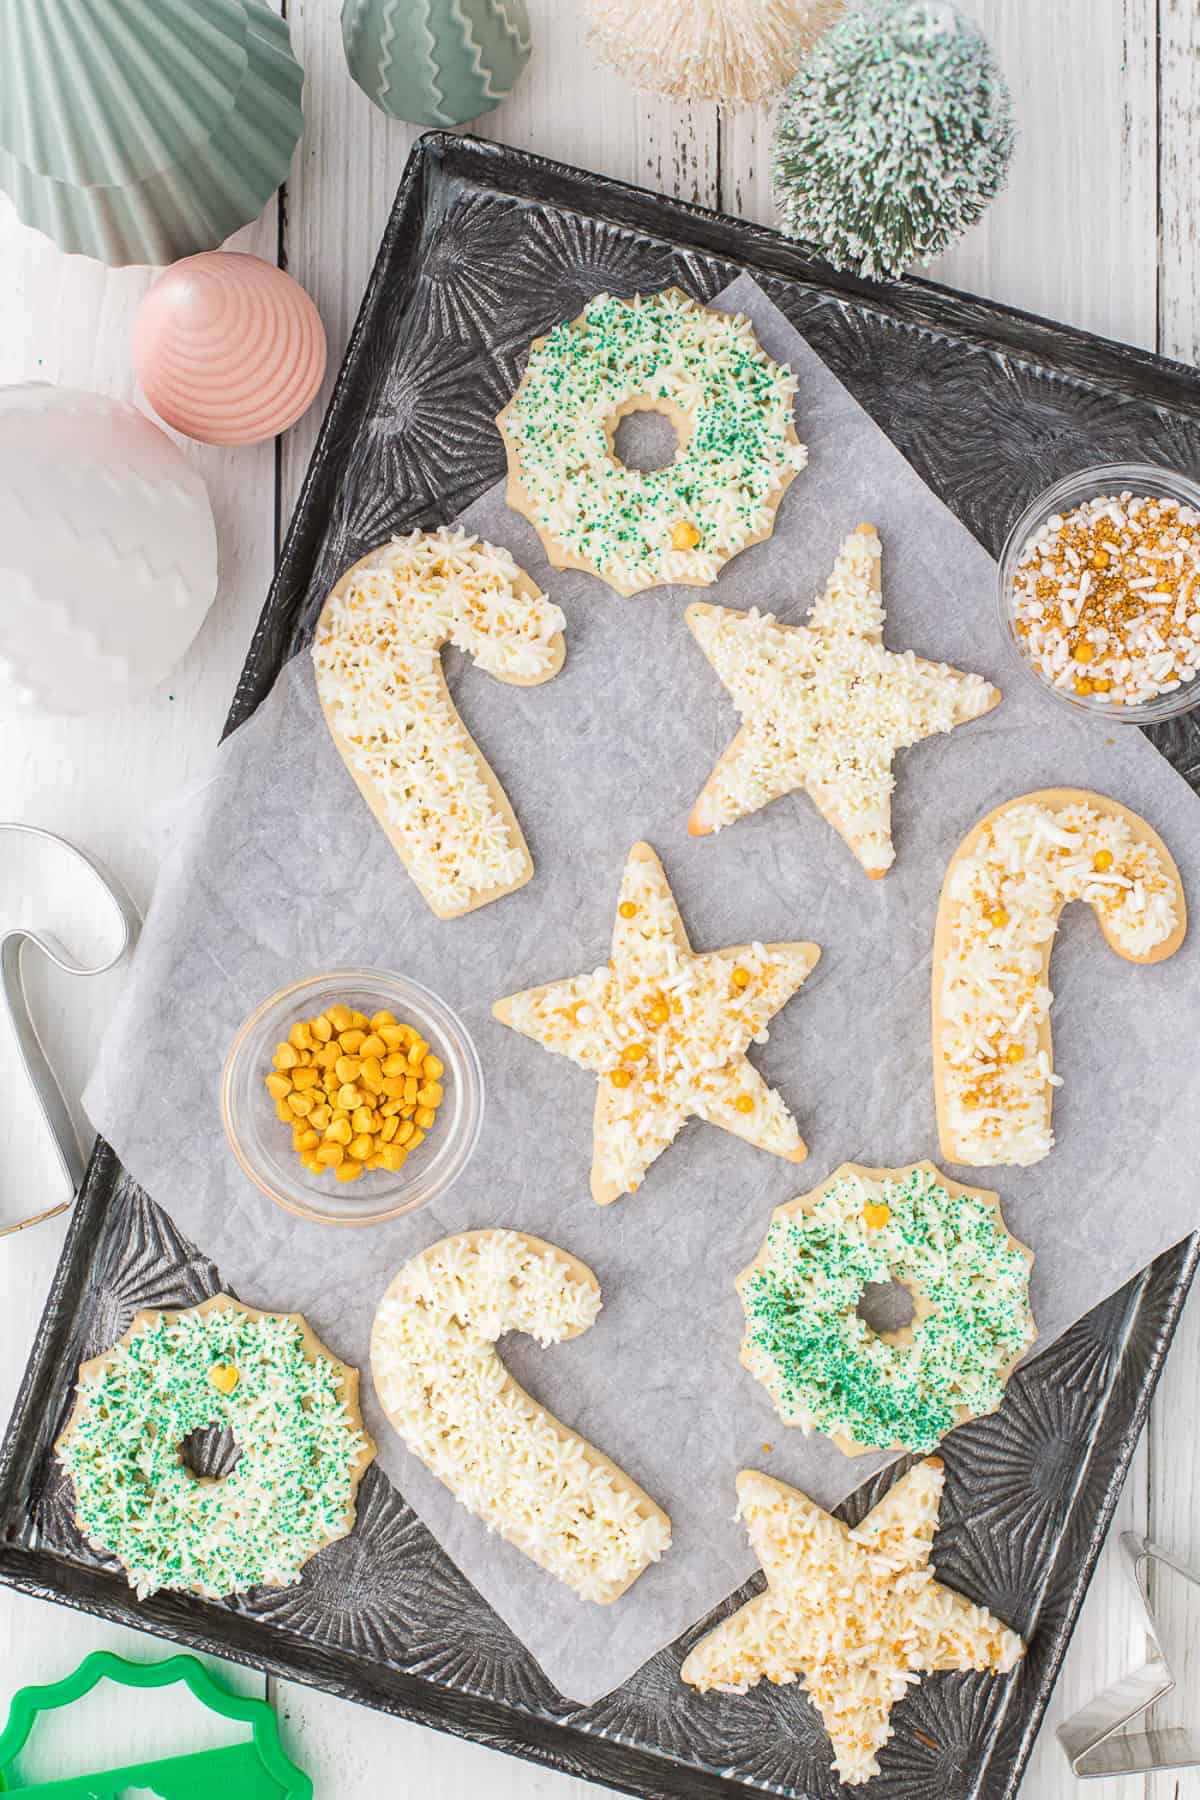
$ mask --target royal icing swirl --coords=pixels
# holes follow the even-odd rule
[[[589,1330],[601,1309],[600,1289],[592,1272],[547,1243],[511,1231],[497,1230],[450,1236],[408,1262],[392,1282],[376,1314],[371,1344],[372,1372],[382,1406],[405,1443],[469,1511],[583,1598],[605,1604],[617,1598],[670,1544],[670,1521],[610,1459],[553,1419],[509,1376],[493,1348],[506,1331],[525,1332],[545,1347]]]
[[[1036,1336],[1028,1296],[1029,1253],[1008,1236],[993,1197],[956,1188],[929,1166],[915,1166],[894,1179],[845,1166],[820,1189],[776,1213],[759,1259],[737,1280],[746,1320],[741,1360],[768,1390],[784,1423],[823,1433],[862,1449],[898,1446],[917,1453],[930,1450],[957,1424],[998,1408],[1008,1373]],[[855,1311],[866,1286],[894,1281],[908,1288],[917,1305],[913,1324],[905,1332],[878,1336]]]
[[[763,352],[746,317],[701,308],[677,288],[625,301],[603,293],[590,301],[579,319],[560,323],[531,349],[525,376],[500,420],[510,459],[510,496],[540,533],[553,561],[591,569],[620,590],[632,593],[662,582],[712,583],[729,557],[770,533],[782,491],[807,461],[807,451],[796,439],[793,418],[796,377]],[[645,407],[665,409],[681,429],[676,457],[664,469],[640,470],[619,462],[612,449],[612,431],[620,412]]]
[[[81,1368],[78,1403],[57,1451],[75,1489],[78,1524],[86,1537],[115,1555],[141,1598],[164,1588],[220,1597],[263,1584],[283,1586],[296,1582],[308,1557],[353,1528],[356,1483],[375,1451],[358,1418],[348,1370],[327,1354],[297,1318],[250,1313],[227,1301],[171,1314],[143,1315],[111,1351]],[[181,1447],[190,1434],[214,1424],[229,1428],[240,1454],[230,1473],[215,1481],[197,1476],[184,1462]]]

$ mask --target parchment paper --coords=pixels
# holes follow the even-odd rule
[[[742,276],[716,304],[750,313],[765,347],[799,373],[798,428],[811,462],[785,497],[774,538],[735,559],[707,598],[800,619],[826,578],[842,538],[864,519],[881,530],[888,643],[987,674],[1005,691],[993,715],[901,755],[895,806],[896,866],[873,884],[804,796],[790,797],[708,839],[688,840],[685,820],[737,716],[682,620],[691,589],[620,599],[591,577],[550,571],[533,533],[493,489],[462,520],[511,551],[567,612],[567,665],[541,688],[504,687],[447,653],[455,699],[521,818],[538,870],[525,890],[453,923],[433,918],[355,790],[322,722],[307,653],[294,660],[256,716],[225,744],[161,875],[134,969],[87,1096],[89,1114],[135,1176],[250,1304],[302,1310],[333,1350],[364,1370],[364,1410],[384,1467],[456,1561],[572,1700],[598,1699],[748,1577],[756,1564],[734,1515],[737,1470],[759,1466],[832,1507],[880,1465],[784,1427],[737,1357],[743,1319],[732,1278],[757,1252],[772,1208],[814,1185],[845,1158],[890,1166],[937,1155],[928,1014],[931,945],[939,887],[954,846],[986,810],[1025,791],[1059,783],[1097,788],[1134,806],[1164,834],[1200,906],[1200,802],[1137,731],[1075,718],[1009,667],[994,614],[994,565],[754,283]],[[672,1515],[675,1545],[612,1609],[589,1607],[479,1525],[404,1448],[381,1415],[367,1373],[372,1310],[398,1265],[444,1232],[496,1224],[538,1233],[587,1261],[601,1280],[605,1309],[589,1334],[547,1351],[511,1337],[503,1349],[512,1371],[548,1408],[618,1460]],[[466,1175],[435,1209],[361,1233],[309,1225],[278,1209],[239,1174],[220,1128],[217,1080],[231,1036],[250,1009],[283,982],[346,962],[394,966],[433,986],[465,1017],[489,1084],[483,1139]],[[799,1169],[693,1121],[633,1196],[600,1210],[587,1193],[595,1079],[492,1020],[493,998],[604,961],[625,854],[638,837],[658,848],[697,949],[751,940],[815,939],[823,959],[753,1058],[791,1104],[811,1153]],[[1192,1045],[1200,983],[1200,930],[1162,967],[1129,966],[1107,951],[1088,909],[1066,912],[1054,964],[1058,1149],[1036,1169],[954,1173],[1000,1191],[1010,1227],[1037,1250],[1032,1293],[1043,1345],[1199,1223],[1200,1081]]]

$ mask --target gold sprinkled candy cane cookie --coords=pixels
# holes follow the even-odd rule
[[[515,1381],[498,1358],[494,1342],[508,1331],[526,1332],[544,1346],[577,1336],[591,1327],[601,1307],[599,1283],[587,1266],[542,1240],[507,1230],[465,1232],[442,1240],[411,1260],[395,1277],[377,1311],[371,1338],[372,1374],[387,1417],[408,1446],[469,1511],[583,1598],[605,1605],[617,1599],[670,1545],[670,1519],[617,1465],[546,1412]]]
[[[662,583],[708,586],[732,556],[771,535],[780,500],[808,456],[794,429],[795,375],[766,355],[745,317],[701,307],[676,287],[626,300],[601,293],[576,317],[533,342],[523,380],[497,421],[508,455],[508,503],[532,523],[553,566],[591,572],[628,597]],[[614,452],[615,430],[622,416],[652,410],[669,418],[680,440],[674,459],[663,468],[643,470],[624,464]]]
[[[782,626],[773,615],[695,604],[687,608],[687,623],[742,716],[742,724],[707,781],[688,822],[691,835],[707,835],[793,791],[804,789],[873,879],[883,877],[895,858],[890,824],[896,752],[987,713],[1000,702],[1001,694],[981,677],[884,647],[880,540],[872,524],[862,524],[844,542],[823,596],[812,605],[806,626]]]
[[[792,1162],[808,1154],[790,1111],[747,1059],[748,1045],[767,1041],[767,1024],[797,991],[820,957],[818,946],[801,942],[741,945],[707,953],[694,953],[662,865],[650,845],[634,844],[623,876],[612,941],[611,961],[593,972],[519,993],[497,1002],[492,1011],[500,1021],[599,1076],[591,1180],[593,1199],[604,1205],[637,1188],[651,1163],[667,1148],[689,1117],[699,1117]]]
[[[748,1602],[699,1642],[682,1665],[682,1680],[699,1689],[744,1694],[763,1677],[778,1685],[800,1680],[822,1717],[832,1745],[837,1774],[852,1787],[879,1774],[878,1752],[893,1734],[890,1711],[920,1676],[928,1672],[974,1670],[1008,1674],[1025,1654],[1024,1642],[997,1617],[937,1582],[930,1561],[945,1478],[941,1459],[930,1458],[908,1471],[856,1528],[833,1519],[798,1490],[757,1472],[743,1471],[737,1481],[739,1512],[767,1577],[767,1590]]]
[[[1059,787],[1026,794],[992,811],[968,834],[951,860],[940,899],[934,943],[932,1013],[935,1093],[942,1155],[954,1163],[977,1166],[1030,1165],[1046,1157],[1054,1143],[1051,1122],[1053,1088],[1062,1082],[1053,1070],[1048,974],[1055,931],[1063,905],[1081,899],[1093,908],[1109,946],[1128,962],[1153,964],[1172,956],[1187,934],[1186,904],[1179,872],[1163,841],[1145,820],[1115,800],[1084,790]]]
[[[312,651],[320,702],[336,745],[358,787],[433,912],[444,920],[457,917],[521,888],[533,874],[533,863],[512,806],[454,706],[442,671],[441,648],[451,642],[498,679],[513,685],[539,685],[557,674],[564,660],[563,616],[505,550],[462,532],[444,529],[395,539],[349,568],[329,596],[318,624]]]

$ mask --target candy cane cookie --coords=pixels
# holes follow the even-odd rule
[[[532,523],[553,566],[591,572],[628,597],[662,583],[710,586],[730,557],[771,535],[780,500],[808,456],[794,429],[795,376],[763,351],[746,317],[701,307],[676,287],[626,300],[601,293],[576,317],[533,342],[523,380],[497,420],[508,453],[508,503]],[[678,432],[678,452],[665,468],[642,470],[621,462],[614,449],[616,427],[623,416],[648,409],[666,415]]]
[[[1079,899],[1092,906],[1108,945],[1127,961],[1152,965],[1171,957],[1185,939],[1186,902],[1178,869],[1162,840],[1146,821],[1114,799],[1080,789],[1054,788],[1023,795],[992,811],[969,833],[953,856],[942,888],[934,940],[932,1010],[934,1080],[941,1152],[948,1161],[971,1166],[1030,1165],[1044,1158],[1053,1146],[1052,1097],[1062,1078],[1054,1073],[1050,1021],[1049,964],[1062,906]]]
[[[591,1269],[551,1244],[512,1230],[468,1231],[439,1241],[401,1268],[379,1306],[372,1331],[371,1358],[376,1391],[390,1421],[409,1448],[468,1510],[581,1597],[605,1605],[617,1599],[670,1545],[670,1522],[666,1514],[612,1461],[546,1412],[506,1371],[495,1350],[495,1341],[507,1331],[526,1332],[544,1346],[577,1336],[591,1327],[601,1308],[600,1287]]]
[[[434,914],[453,919],[523,887],[533,874],[532,858],[508,798],[455,708],[444,677],[440,649],[448,642],[470,655],[484,671],[511,685],[538,685],[556,676],[564,660],[563,616],[505,550],[461,531],[438,530],[395,539],[355,563],[332,590],[319,619],[312,650],[318,694],[329,729],[354,781]]]

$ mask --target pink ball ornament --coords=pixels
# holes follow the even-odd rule
[[[194,255],[173,265],[152,285],[139,309],[134,332],[134,360],[146,399],[168,425],[198,441],[224,445],[250,444],[273,438],[305,413],[319,389],[326,362],[326,337],[317,309],[304,289],[280,268],[247,253],[216,251]]]

